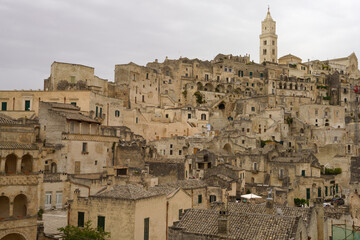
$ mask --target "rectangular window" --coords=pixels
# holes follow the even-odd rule
[[[126,175],[127,175],[127,169],[125,168],[123,169],[117,169],[117,176]]]
[[[84,227],[84,212],[78,212],[78,227]]]
[[[309,200],[310,198],[310,188],[307,188],[306,191],[306,199]]]
[[[338,184],[336,184],[336,193],[338,193]]]
[[[263,41],[264,45],[267,45],[267,41],[265,40]]]
[[[80,172],[81,162],[79,161],[75,161],[75,174],[80,174]]]
[[[173,150],[170,150],[170,155],[174,154],[173,153]]]
[[[99,117],[103,118],[102,117],[102,108],[100,107]]]
[[[318,196],[320,199],[321,195],[321,187],[318,187]]]
[[[328,196],[328,188],[329,187],[325,186],[325,196]]]
[[[2,112],[3,111],[7,111],[7,102],[2,102],[1,107]]]
[[[181,217],[183,209],[179,209],[178,213],[179,211],[179,219],[180,221]]]
[[[202,202],[202,195],[198,195],[198,203],[201,204]]]
[[[179,155],[182,155],[182,150],[179,150]]]
[[[136,117],[136,123],[138,123],[138,117]]]
[[[302,170],[301,175],[301,176],[305,176],[305,170]]]
[[[96,106],[95,116],[98,117],[98,110],[99,112],[98,106]]]
[[[25,111],[30,111],[30,100],[25,100]]]
[[[275,49],[272,49],[272,55],[275,55]]]
[[[149,218],[145,218],[144,221],[144,240],[149,240]]]
[[[75,102],[71,102],[71,105],[76,106],[78,106],[76,104],[78,103]]]
[[[205,74],[205,80],[209,80],[209,75],[207,74]]]
[[[249,74],[251,79],[253,76],[253,72],[249,72],[251,73]]]
[[[56,208],[62,208],[62,191],[57,191],[56,194]]]
[[[215,202],[216,202],[216,195],[210,195],[210,203]]]
[[[83,142],[82,147],[82,153],[87,153],[87,143],[85,142]]]
[[[105,217],[103,216],[98,216],[98,226],[97,224],[98,228],[98,231],[105,231]]]
[[[188,114],[188,119],[191,119],[191,114]]]
[[[51,208],[52,200],[51,202],[52,198],[52,192],[46,192],[45,195],[45,209],[49,209]]]
[[[251,111],[255,112],[253,111],[255,111],[255,107],[251,107]]]

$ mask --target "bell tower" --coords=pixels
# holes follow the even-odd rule
[[[277,42],[276,27],[276,23],[271,17],[269,8],[268,6],[268,10],[266,18],[262,21],[261,26],[262,28],[260,38],[260,48],[259,59],[259,63],[261,63],[265,61],[277,63]]]

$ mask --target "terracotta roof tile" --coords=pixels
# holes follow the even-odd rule
[[[11,118],[1,113],[0,114],[0,124],[17,124],[17,122]]]
[[[196,179],[190,179],[186,180],[182,180],[175,182],[159,185],[161,187],[169,187],[177,189],[177,188],[188,189],[193,189],[207,187],[207,185],[205,181]]]
[[[281,206],[276,206],[275,204],[273,211],[274,214],[276,215],[280,213],[284,216],[302,217],[303,220],[306,226],[309,222],[310,218],[312,209],[310,208],[291,207]],[[266,210],[266,206],[263,204],[257,204],[239,203],[229,202],[228,205],[228,211],[231,212],[255,213],[260,214],[265,214]],[[212,208],[215,209],[220,209],[218,208],[222,205],[218,205],[221,203],[215,203]]]
[[[299,220],[299,219],[295,217],[272,215],[268,215],[252,213],[230,212],[228,217],[229,225],[229,232],[227,236],[228,239],[247,239],[251,240],[258,239],[265,240],[269,239],[276,240],[280,240],[291,239],[294,233],[295,227]],[[212,236],[218,236],[218,219],[219,213],[215,210],[189,209],[184,215],[180,221],[176,226],[176,228],[182,228],[182,232],[197,234]]]
[[[153,191],[147,191],[144,187],[136,185],[128,184],[126,185],[115,185],[110,188],[112,189],[93,195],[96,197],[102,197],[119,199],[132,200],[136,200],[140,199],[153,197],[155,196],[164,195],[164,194]]]

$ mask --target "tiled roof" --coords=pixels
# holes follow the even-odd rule
[[[80,110],[80,108],[79,107],[72,104],[58,103],[54,102],[50,102],[51,106],[54,108],[62,109],[73,110]]]
[[[0,124],[17,124],[16,121],[9,117],[1,113],[0,114]]]
[[[274,214],[276,215],[280,213],[284,216],[302,217],[303,220],[306,226],[309,223],[311,215],[311,208],[290,207],[282,206],[276,206],[275,204],[273,211]],[[252,213],[265,214],[266,210],[266,205],[242,203],[229,202],[228,205],[228,211],[231,212],[237,212]],[[213,208],[214,209],[218,209],[219,205],[214,203]]]
[[[81,121],[86,122],[95,123],[99,123],[99,122],[89,117],[84,115],[79,112],[73,112],[57,111],[53,111],[60,115],[64,117],[69,120]]]
[[[129,184],[125,185],[115,185],[110,188],[112,189],[93,195],[96,197],[102,197],[119,199],[132,200],[136,200],[140,199],[153,197],[155,196],[164,195],[164,194],[153,191],[149,191],[145,190],[145,188],[141,186]]]
[[[186,180],[181,180],[176,182],[159,185],[159,186],[164,187],[171,187],[177,189],[175,188],[190,189],[202,188],[207,186],[206,182],[201,180],[195,179],[190,179]]]
[[[36,145],[37,144],[26,144],[14,142],[0,142],[0,149],[19,149],[30,150],[34,150],[38,149]]]
[[[229,177],[222,174],[216,174],[218,175],[214,175],[224,181],[229,182],[235,181],[233,179]]]
[[[151,187],[149,190],[149,191],[154,192],[160,194],[168,195],[169,194],[175,191],[176,189],[172,187],[157,185],[159,186]]]
[[[276,240],[280,240],[291,239],[296,229],[295,227],[299,220],[295,217],[272,215],[267,215],[252,213],[231,212],[228,217],[229,225],[229,231],[226,239],[258,240],[257,239],[265,240],[269,239]],[[215,210],[189,209],[184,215],[176,226],[176,228],[182,228],[182,232],[197,234],[212,236],[218,236],[218,219],[219,213]]]

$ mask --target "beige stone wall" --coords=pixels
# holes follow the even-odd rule
[[[345,126],[345,115],[344,108],[340,107],[341,106],[321,105],[301,105],[299,111],[299,119],[300,119],[307,124],[308,124],[321,127],[326,126],[328,123],[329,127],[337,128],[344,128]]]
[[[20,219],[8,221],[1,221],[0,224],[0,239],[10,234],[17,234],[21,236],[26,240],[32,240],[36,239],[37,235],[37,218],[35,217],[30,217],[28,218]]]
[[[135,239],[134,237],[135,231],[134,233],[135,209],[136,203],[133,201],[118,200],[114,199],[102,198],[94,198],[92,197],[87,200],[86,198],[81,198],[79,199],[75,198],[70,210],[70,217],[69,221],[70,225],[77,226],[78,222],[78,212],[84,212],[85,222],[91,220],[93,227],[97,227],[98,216],[105,216],[105,231],[111,232],[111,239],[115,240],[120,239]]]
[[[135,218],[134,237],[135,240],[139,240],[144,239],[144,219],[149,217],[149,239],[166,239],[166,196],[159,196],[151,198],[148,199],[144,199],[136,201],[136,205],[134,215]]]
[[[78,212],[80,211],[85,213],[85,222],[91,219],[93,228],[97,226],[97,216],[105,216],[105,231],[111,232],[111,239],[134,239],[139,240],[144,238],[144,218],[150,218],[150,239],[166,239],[166,195],[138,200],[120,200],[109,198],[90,197],[88,200],[85,198],[75,198],[70,211],[70,224],[77,226],[77,220]]]
[[[179,210],[181,209],[183,213],[185,209],[190,209],[192,206],[192,197],[183,190],[181,188],[179,191],[172,196],[168,196],[168,201],[167,199],[168,205],[167,209],[168,207],[167,214],[168,214],[167,221],[167,226],[172,226],[174,222],[179,220]]]

